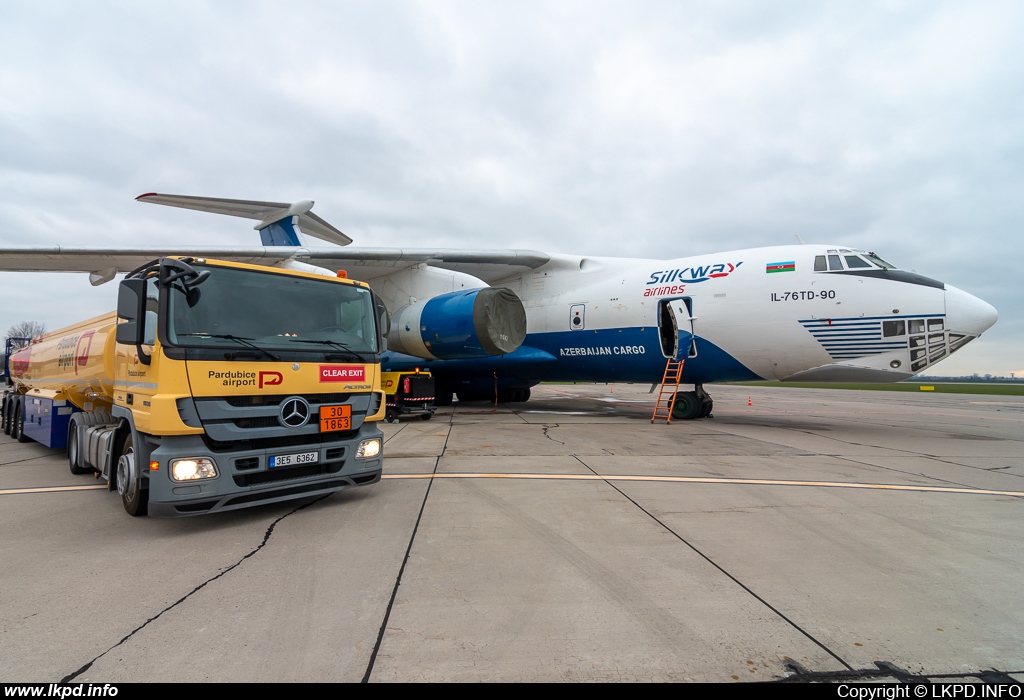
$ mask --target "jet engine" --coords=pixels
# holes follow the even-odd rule
[[[508,354],[517,349],[526,338],[526,314],[522,301],[511,289],[487,287],[444,294],[410,304],[397,311],[391,319],[388,346],[389,350],[425,359],[466,359]]]

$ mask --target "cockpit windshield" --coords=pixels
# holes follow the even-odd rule
[[[264,351],[314,350],[318,352],[364,354],[377,352],[377,338],[370,290],[359,286],[318,279],[211,266],[212,275],[188,295],[174,288],[169,291],[168,340],[173,345],[197,347],[253,348]]]
[[[848,249],[833,249],[827,251],[826,255],[815,256],[814,271],[818,272],[867,269],[874,269],[893,270],[897,268],[872,252],[855,251]]]
[[[862,256],[882,269],[897,269],[895,266],[882,259],[873,252],[869,252],[865,253],[862,253]]]

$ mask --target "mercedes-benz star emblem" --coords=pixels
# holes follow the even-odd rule
[[[279,421],[283,426],[291,428],[298,428],[303,426],[309,421],[311,413],[310,407],[307,401],[300,397],[292,397],[287,399],[282,403],[279,415]]]

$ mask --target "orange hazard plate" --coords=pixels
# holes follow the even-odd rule
[[[338,405],[336,406],[321,406],[319,415],[321,432],[346,431],[351,429],[351,405]]]

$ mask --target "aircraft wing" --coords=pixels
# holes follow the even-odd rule
[[[87,272],[93,284],[100,284],[113,278],[116,274],[130,271],[158,257],[174,255],[212,258],[252,264],[273,265],[293,260],[333,270],[346,269],[354,279],[368,280],[419,264],[467,273],[489,283],[529,269],[536,269],[549,261],[551,257],[542,252],[527,250],[439,249],[421,248],[316,248],[273,246],[229,247],[158,247],[102,248],[52,246],[0,248],[0,271]]]

